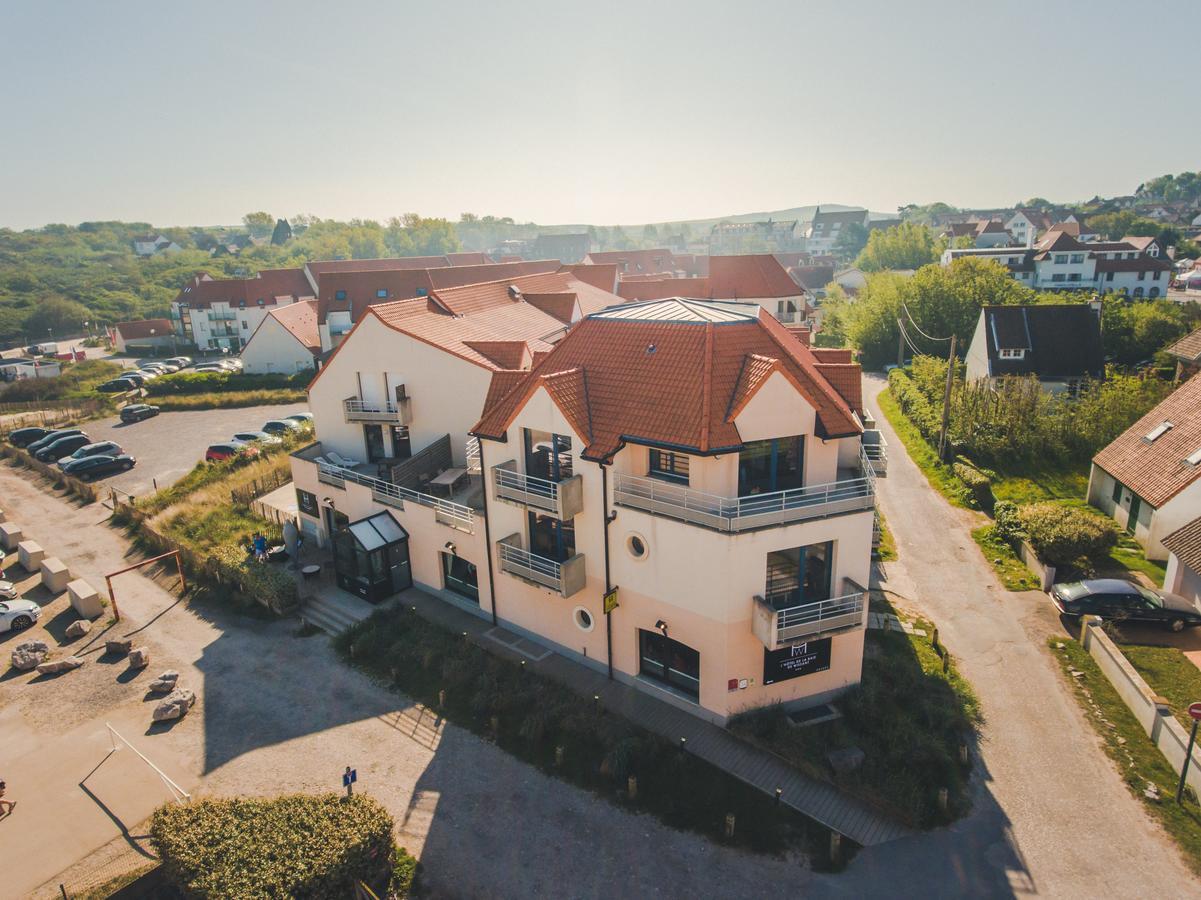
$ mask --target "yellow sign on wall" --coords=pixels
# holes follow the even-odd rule
[[[603,610],[605,614],[608,614],[618,607],[617,597],[618,593],[618,589],[615,585],[609,592],[604,595],[603,600]]]

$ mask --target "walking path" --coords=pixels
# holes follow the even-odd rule
[[[552,678],[587,698],[597,697],[604,706],[644,728],[677,743],[683,737],[687,751],[773,797],[777,788],[782,790],[781,801],[801,813],[867,847],[910,835],[909,830],[830,786],[805,775],[775,757],[736,738],[728,731],[624,683],[609,680],[605,675],[557,653],[543,651],[539,645],[529,644],[532,653],[514,649],[514,644],[526,643],[517,635],[415,588],[403,593],[399,601],[415,608],[420,615],[450,630],[471,634],[480,645],[499,655],[525,660],[528,668]]]

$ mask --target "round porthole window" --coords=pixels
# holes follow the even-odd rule
[[[592,630],[594,626],[594,621],[591,613],[583,607],[576,607],[573,613],[573,618],[576,626],[583,631],[588,632]]]
[[[645,559],[649,554],[649,546],[646,540],[642,535],[635,533],[630,533],[626,540],[626,547],[631,556],[639,560]]]

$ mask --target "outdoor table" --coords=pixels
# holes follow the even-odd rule
[[[448,496],[453,497],[453,493],[456,485],[467,473],[467,468],[450,468],[438,475],[428,483],[432,486],[446,487]]]

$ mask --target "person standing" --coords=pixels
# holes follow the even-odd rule
[[[6,792],[6,783],[0,779],[0,815],[5,815],[10,814],[15,807],[16,802],[3,799]]]

